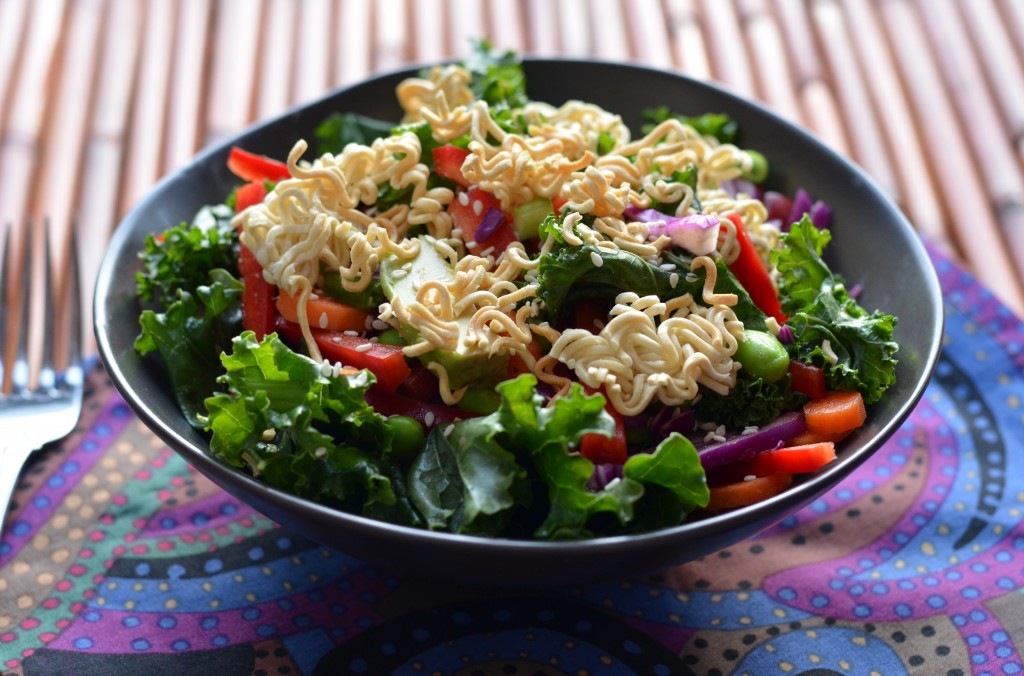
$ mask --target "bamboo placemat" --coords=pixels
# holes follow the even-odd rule
[[[0,223],[50,223],[58,262],[64,259],[72,216],[76,214],[88,289],[117,220],[165,174],[178,167],[203,146],[252,123],[384,69],[465,56],[473,38],[487,37],[497,46],[530,55],[588,57],[632,61],[715,81],[766,104],[865,167],[927,238],[970,269],[1018,314],[1024,314],[1024,8],[1019,0],[216,0],[0,0]]]

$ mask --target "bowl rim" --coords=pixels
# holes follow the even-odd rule
[[[643,72],[677,80],[690,87],[704,88],[740,107],[767,118],[770,123],[784,126],[828,156],[831,161],[864,183],[863,188],[884,206],[906,234],[914,261],[925,273],[920,293],[936,310],[937,322],[932,328],[926,352],[918,358],[924,363],[923,373],[895,414],[869,439],[822,470],[799,481],[781,493],[753,505],[648,532],[601,536],[587,539],[554,541],[485,536],[434,531],[382,521],[319,504],[264,483],[242,470],[223,463],[181,436],[143,400],[130,382],[113,351],[107,319],[107,303],[116,273],[114,254],[124,248],[140,217],[169,185],[227,150],[244,138],[287,121],[295,113],[323,103],[356,88],[419,72],[426,65],[410,64],[377,73],[289,109],[202,148],[189,162],[161,179],[121,220],[110,239],[96,278],[93,303],[94,329],[99,355],[117,390],[146,426],[204,474],[229,491],[234,488],[247,494],[259,494],[262,501],[282,511],[303,513],[317,519],[344,523],[355,531],[412,537],[443,546],[523,554],[573,553],[596,554],[628,544],[669,542],[683,535],[699,538],[740,529],[765,511],[784,513],[806,504],[854,471],[902,425],[921,399],[933,375],[940,353],[945,321],[939,279],[921,239],[897,205],[866,171],[803,128],[785,119],[757,100],[746,98],[721,83],[696,79],[675,71],[667,71],[632,62],[523,55],[522,62],[528,67],[571,65]]]

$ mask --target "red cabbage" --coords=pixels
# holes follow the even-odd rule
[[[809,212],[812,206],[811,200],[807,192],[802,188],[798,188],[792,202],[790,213],[783,223],[783,231],[788,232],[790,225],[801,220],[804,213]]]
[[[484,214],[480,223],[474,233],[474,239],[477,243],[481,243],[488,239],[506,220],[504,213],[500,210],[494,207],[490,207]]]
[[[794,437],[806,431],[806,424],[802,411],[796,411],[783,414],[770,423],[759,428],[757,432],[748,435],[736,434],[720,442],[704,442],[700,440],[695,442],[702,465],[706,472],[729,464],[749,459],[758,453],[783,445]]]

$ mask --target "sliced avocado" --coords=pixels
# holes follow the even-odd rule
[[[373,279],[364,291],[354,292],[345,289],[337,270],[331,270],[321,261],[320,266],[320,275],[323,292],[328,296],[345,304],[367,311],[376,312],[379,306],[384,300],[384,295],[381,289],[381,285],[379,279]]]
[[[489,384],[498,382],[506,376],[508,359],[507,355],[489,355],[475,346],[468,346],[464,339],[468,330],[471,316],[467,315],[455,319],[461,330],[456,350],[436,349],[420,356],[420,361],[425,365],[435,362],[439,364],[448,372],[450,389],[456,390],[470,384]],[[400,297],[403,304],[415,302],[417,292],[424,283],[433,280],[438,280],[446,283],[455,280],[453,268],[427,239],[422,239],[418,255],[409,261],[410,266],[403,268],[406,262],[391,254],[383,259],[380,266],[380,279],[383,292],[390,301]],[[411,324],[401,322],[399,329],[407,344],[413,344],[419,341],[419,331]]]

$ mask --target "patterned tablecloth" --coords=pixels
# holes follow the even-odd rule
[[[25,474],[0,547],[0,668],[12,674],[305,674],[348,673],[467,674],[766,674],[1017,674],[1022,672],[1024,564],[1024,326],[984,288],[938,253],[932,253],[945,291],[947,319],[944,355],[924,398],[904,427],[870,460],[830,494],[754,539],[658,575],[525,596],[421,586],[318,545],[274,524],[202,478],[137,420],[97,366],[91,370],[85,415],[77,432],[57,448],[44,452]]]

